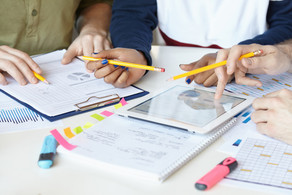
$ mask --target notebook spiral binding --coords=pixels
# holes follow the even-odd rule
[[[206,148],[212,143],[215,141],[228,130],[232,128],[235,124],[237,120],[237,119],[235,116],[234,118],[226,122],[221,125],[216,129],[220,129],[215,133],[213,132],[217,130],[212,131],[210,136],[198,146],[195,147],[185,154],[181,155],[181,157],[174,163],[162,172],[160,174],[159,182],[160,180],[161,182],[167,178],[184,165],[192,159]]]

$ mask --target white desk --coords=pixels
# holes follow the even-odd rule
[[[228,155],[216,151],[220,143],[220,139],[209,147],[199,155],[162,183],[146,182],[142,180],[124,175],[110,173],[94,166],[88,166],[87,164],[75,161],[71,158],[67,158],[57,155],[55,159],[53,167],[49,169],[42,169],[38,167],[37,163],[44,138],[53,129],[40,129],[16,133],[4,134],[0,134],[0,195],[44,195],[71,194],[69,195],[99,194],[103,195],[110,194],[143,194],[147,195],[152,194],[165,194],[169,195],[176,194],[195,194],[199,193],[210,194],[235,194],[237,195],[250,193],[267,194],[266,192],[257,191],[249,189],[231,187],[220,183],[210,190],[205,192],[200,192],[194,188],[194,182],[202,176]],[[163,47],[153,46],[152,53],[154,65],[160,67],[166,67],[166,73],[150,72],[140,81],[135,85],[149,91],[153,91],[167,84],[167,79],[172,76],[182,72],[178,65],[181,63],[187,63],[195,61],[205,54],[216,50],[193,48]],[[86,122],[86,118],[90,117],[90,112],[63,120],[65,127],[73,124]],[[173,82],[184,82],[184,78]]]

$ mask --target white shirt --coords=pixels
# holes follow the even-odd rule
[[[167,36],[179,42],[204,46],[208,46],[214,44],[224,48],[230,47],[240,42],[254,37],[265,32],[267,28],[266,18],[269,4],[269,0],[157,0],[159,27]]]

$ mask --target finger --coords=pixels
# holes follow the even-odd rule
[[[228,56],[226,65],[227,69],[227,74],[230,75],[234,73],[236,69],[238,60],[239,59],[242,54],[243,56],[243,52],[241,47],[236,45],[237,46],[233,46],[230,50]]]
[[[104,80],[105,82],[110,84],[114,84],[118,78],[124,70],[124,68],[116,68],[116,69],[111,72],[111,73],[104,77]]]
[[[228,77],[225,69],[227,68],[225,67],[219,67],[215,69],[215,72],[218,80],[217,82],[217,86],[215,95],[215,99],[220,99],[222,95],[224,90],[227,83]],[[216,63],[219,62],[221,62],[227,59],[228,55],[228,50],[219,50],[219,52],[217,54]]]
[[[196,68],[198,67],[196,66],[198,61],[188,64],[180,64],[179,66],[182,70],[186,71],[190,71],[195,69]]]
[[[93,52],[94,54],[94,46],[92,42],[92,39],[85,37],[87,38],[82,39],[82,44],[81,42],[82,46],[82,50],[84,51],[82,51],[84,56],[91,56],[92,54]]]
[[[130,85],[131,84],[127,82],[129,77],[129,71],[125,70],[120,74],[120,75],[114,84],[115,87],[120,87],[118,88],[125,87],[126,87]]]
[[[120,67],[116,67],[112,65],[108,65],[104,67],[97,70],[96,70],[94,74],[96,78],[103,78],[110,74],[118,68]]]
[[[268,111],[266,110],[257,110],[259,111],[254,111],[251,115],[251,120],[255,123],[266,123],[268,120]]]
[[[18,70],[19,72],[20,70],[21,74],[25,76],[30,83],[37,83],[38,81],[36,77],[34,75],[29,65],[22,59],[17,56],[14,55],[9,53],[5,53],[5,55],[3,55],[2,59],[5,59],[7,64],[7,61],[12,62],[10,63],[14,65],[10,65],[10,68],[12,68],[12,66],[16,66]],[[2,54],[3,52],[1,51],[0,53]],[[18,75],[17,73],[16,75]],[[25,83],[26,85],[26,82]]]
[[[257,98],[254,100],[252,105],[255,110],[266,110],[270,108],[271,107],[270,103],[271,105],[271,99],[269,98],[263,97],[265,98]]]
[[[242,71],[238,69],[239,70],[235,71],[235,82],[238,84],[242,85],[255,86],[260,87],[262,86],[262,82],[258,80],[254,79],[252,79],[248,77],[244,76],[246,75],[244,71],[243,73]]]
[[[25,61],[25,62],[30,68],[32,70],[39,74],[43,73],[42,72],[42,71],[36,62],[34,62],[32,58],[26,53],[16,49],[8,47],[9,46],[4,46],[6,47],[1,47],[5,49],[5,53],[6,52],[14,56],[16,56],[24,61]]]
[[[8,83],[6,79],[2,73],[0,73],[0,84],[3,85],[7,85]]]
[[[194,80],[195,76],[193,75],[186,77],[185,81],[188,85],[189,84]]]
[[[104,44],[103,40],[99,37],[94,37],[93,45],[94,47],[94,53],[98,53],[103,50],[104,50]]]
[[[214,73],[215,75],[214,70],[210,70],[205,72],[204,72],[194,75],[195,78],[194,79],[197,84],[202,84]]]
[[[276,91],[266,94],[265,97],[269,97],[270,98],[279,96],[281,92],[281,90],[277,90],[279,91]]]
[[[104,50],[95,55],[94,56],[94,57],[99,58],[115,59],[119,58],[120,54],[121,56],[121,51],[118,49],[114,49],[110,50]]]
[[[7,72],[10,75],[21,85],[26,85],[27,83],[24,76],[23,75],[18,69],[17,66],[10,61],[6,60],[0,60],[0,69]]]
[[[104,42],[104,50],[108,50],[112,48],[112,45],[108,39],[107,38]]]
[[[108,61],[106,60],[100,60],[98,61],[91,61],[86,64],[86,68],[91,71],[94,71],[104,67],[107,65],[108,65]]]
[[[203,84],[205,87],[215,86],[218,80],[217,77],[215,73],[214,73],[208,77]]]
[[[65,53],[61,62],[63,64],[67,64],[71,62],[72,62],[72,60],[76,57],[74,56],[81,55],[77,50],[76,51],[75,45],[72,44]]]

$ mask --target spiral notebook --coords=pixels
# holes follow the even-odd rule
[[[84,131],[68,141],[70,143],[78,147],[70,151],[60,146],[57,150],[59,154],[73,157],[74,160],[79,159],[86,163],[90,162],[103,170],[107,169],[115,174],[121,173],[127,176],[131,175],[146,179],[155,180],[161,182],[185,164],[212,143],[232,126],[236,122],[236,117],[221,126],[223,127],[205,135],[197,134],[167,126],[114,115],[112,115],[99,123]]]

